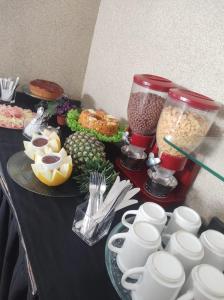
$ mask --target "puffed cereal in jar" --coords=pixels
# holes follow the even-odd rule
[[[211,99],[205,96],[183,89],[171,89],[168,95],[168,98],[160,117],[157,128],[156,138],[160,154],[164,152],[170,155],[177,156],[183,156],[182,154],[164,141],[164,137],[168,138],[177,146],[190,152],[194,151],[206,135],[213,122],[220,107],[221,106]]]

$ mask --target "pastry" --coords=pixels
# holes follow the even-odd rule
[[[84,128],[93,129],[101,133],[102,134],[109,136],[115,135],[118,131],[119,125],[119,123],[117,119],[111,115],[106,114],[105,112],[101,110],[96,110],[88,109],[82,111],[79,117],[79,122]]]
[[[31,81],[29,85],[29,88],[32,94],[41,98],[45,98],[51,100],[57,99],[62,96],[62,95],[64,92],[63,88],[56,83],[49,81],[38,79]]]

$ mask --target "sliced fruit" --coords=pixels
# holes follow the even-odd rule
[[[40,154],[36,154],[35,157],[35,164],[41,163],[42,159],[42,155]]]
[[[55,139],[60,142],[60,139],[57,133],[56,132],[52,132],[49,136],[50,139]]]
[[[48,144],[38,149],[34,147],[33,146],[31,142],[25,141],[23,142],[25,150],[25,153],[30,159],[35,160],[35,157],[37,153],[42,154],[40,155],[48,154],[54,152],[58,153],[59,152],[61,148],[61,144],[60,139],[56,132],[51,132],[47,130],[44,130],[43,135],[35,135],[32,137],[37,137],[46,136],[48,139]],[[67,157],[67,152],[66,155]]]
[[[67,153],[63,147],[59,152],[59,153],[63,160],[66,156],[67,158]]]
[[[34,152],[31,150],[28,149],[23,152],[32,160],[34,160],[35,156],[34,157]]]
[[[63,160],[63,164],[71,164],[72,166],[72,160],[71,156],[66,156]]]
[[[60,168],[60,170],[55,169],[52,171],[42,168],[44,167],[40,164],[36,164],[36,163],[31,165],[33,171],[36,177],[43,183],[49,186],[57,186],[62,184],[68,180],[72,173],[72,164],[67,163],[62,165]]]
[[[65,177],[69,175],[70,176],[72,172],[72,164],[66,163],[67,164],[63,164],[60,168],[59,170],[61,174]]]
[[[55,138],[51,139],[49,139],[48,145],[52,150],[54,152],[59,152],[61,148],[61,145],[60,140],[59,140]]]

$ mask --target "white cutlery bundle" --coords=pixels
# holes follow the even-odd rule
[[[92,245],[101,239],[104,235],[108,233],[111,223],[112,223],[115,212],[121,209],[139,202],[131,198],[138,193],[140,189],[138,188],[133,188],[133,186],[129,180],[120,180],[120,177],[118,175],[115,181],[104,200],[103,199],[103,195],[106,190],[106,184],[104,175],[100,174],[96,172],[90,173],[89,195],[89,199],[77,207],[74,221],[72,230],[81,237],[87,244]]]
[[[15,80],[11,78],[0,78],[0,82],[1,98],[2,101],[11,102],[13,99],[16,87],[17,87],[19,81],[19,77],[18,76]]]

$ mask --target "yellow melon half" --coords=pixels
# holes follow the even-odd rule
[[[48,186],[57,186],[62,184],[67,181],[70,177],[72,173],[72,166],[71,157],[67,156],[66,160],[70,162],[65,162],[61,165],[59,169],[49,170],[45,169],[41,164],[35,162],[35,164],[31,164],[32,169],[36,177],[43,183]]]

